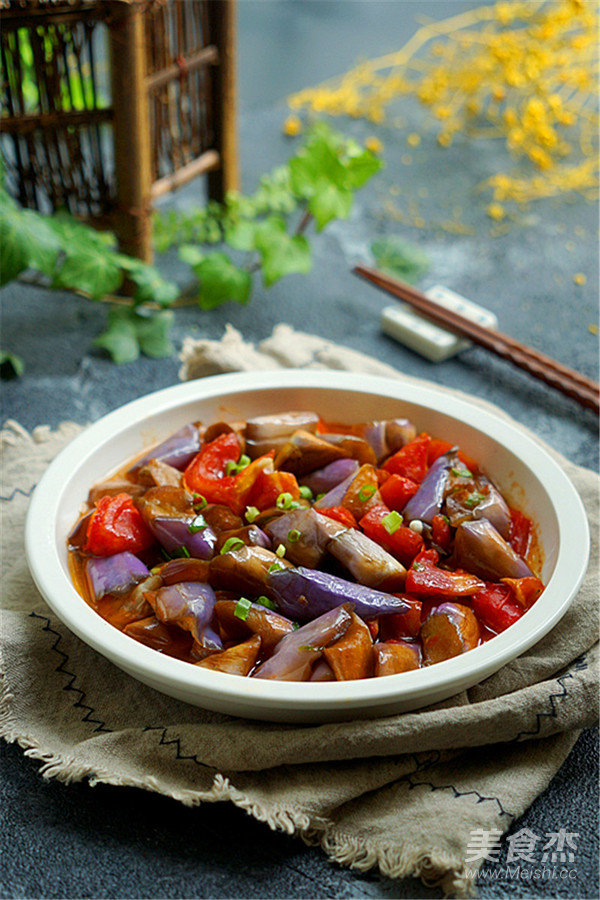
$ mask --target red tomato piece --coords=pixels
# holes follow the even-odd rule
[[[404,613],[396,613],[380,617],[379,639],[383,642],[400,639],[408,637],[418,637],[421,626],[421,622],[422,602],[408,597],[403,594],[395,594],[407,602],[410,607],[408,611]]]
[[[378,504],[370,509],[359,521],[359,525],[365,534],[398,559],[404,565],[408,566],[421,549],[423,545],[423,538],[404,525],[400,525],[391,535],[381,520],[390,515],[390,511],[384,504]]]
[[[509,543],[518,555],[525,558],[529,549],[531,538],[531,522],[529,518],[519,511],[514,509],[510,509],[511,519],[509,533]]]
[[[421,551],[413,562],[407,573],[405,585],[407,592],[421,597],[434,596],[446,599],[469,596],[474,594],[485,587],[485,583],[470,573],[461,570],[447,571],[436,566],[439,556],[435,550],[431,549]]]
[[[263,471],[259,473],[246,502],[262,511],[276,505],[277,499],[281,494],[289,493],[293,501],[298,501],[300,497],[300,489],[295,474],[281,471]]]
[[[435,462],[437,458],[450,450],[454,445],[447,441],[440,439],[432,438],[428,450],[427,460],[429,468]],[[461,461],[471,473],[476,473],[479,467],[476,461],[461,450],[457,450],[457,455]]]
[[[149,548],[155,541],[153,536],[144,521],[131,496],[125,492],[111,496],[107,495],[99,500],[88,524],[84,551],[99,556],[109,556],[125,551],[137,553]]]
[[[482,624],[487,628],[496,633],[504,631],[524,614],[524,608],[515,600],[509,585],[501,584],[487,583],[484,588],[473,595],[471,603],[473,611]]]
[[[432,518],[432,538],[435,544],[444,550],[446,550],[451,542],[452,536],[451,528],[449,523],[445,516],[438,514]]]
[[[386,481],[380,487],[380,492],[383,502],[391,509],[401,512],[408,501],[418,491],[418,484],[411,479],[398,474],[390,474]]]
[[[271,452],[254,460],[237,474],[229,490],[229,497],[228,504],[235,513],[241,516],[247,505],[251,505],[249,499],[255,490],[259,480],[274,475],[282,474],[289,475],[289,473],[273,473],[273,463],[274,451]],[[280,492],[287,491],[292,494],[292,499],[297,499],[296,492],[299,497],[299,489],[294,475],[285,480],[289,487],[282,487]]]
[[[340,506],[333,506],[335,507],[321,508],[316,509],[317,512],[350,528],[357,528],[358,526],[356,519],[352,513],[344,507]]]
[[[502,578],[501,582],[508,585],[511,589],[514,597],[521,606],[525,609],[530,608],[535,602],[544,590],[544,586],[540,579],[534,576],[528,576],[521,578]]]
[[[183,478],[184,487],[192,493],[200,494],[210,503],[230,503],[235,476],[226,474],[226,469],[229,462],[237,463],[240,457],[240,447],[238,439],[234,432],[228,432],[220,435],[214,440],[204,445],[185,470]]]
[[[420,483],[425,476],[428,466],[427,461],[428,449],[431,439],[426,433],[422,433],[399,450],[385,462],[383,468],[392,474],[397,474],[410,479],[415,482]]]

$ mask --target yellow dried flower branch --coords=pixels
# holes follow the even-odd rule
[[[518,203],[578,191],[591,198],[598,194],[598,4],[579,0],[511,0],[473,9],[444,20],[423,25],[399,51],[360,64],[345,74],[291,96],[288,102],[293,110],[305,109],[334,116],[345,115],[364,118],[375,124],[385,121],[387,108],[400,96],[413,96],[430,109],[438,125],[438,144],[448,147],[458,133],[474,139],[502,138],[511,155],[532,163],[533,175],[498,173],[487,182],[493,193],[492,218],[502,218],[498,204],[510,201]],[[428,55],[415,57],[423,49]]]

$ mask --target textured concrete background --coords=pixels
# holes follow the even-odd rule
[[[390,300],[349,273],[353,263],[369,260],[369,245],[376,236],[396,235],[419,244],[432,261],[422,288],[439,281],[497,312],[502,330],[597,379],[598,342],[588,329],[598,318],[597,208],[582,201],[537,207],[505,236],[490,238],[490,221],[469,187],[493,172],[499,150],[492,144],[459,143],[442,152],[426,134],[410,166],[404,164],[405,133],[426,127],[422,111],[407,102],[401,109],[407,132],[383,125],[375,131],[385,144],[386,170],[359,195],[350,219],[311,239],[315,263],[310,276],[290,276],[266,292],[258,282],[249,307],[230,304],[209,314],[194,310],[178,311],[174,337],[178,347],[186,333],[218,339],[229,321],[251,340],[262,340],[280,320],[372,354],[408,373],[487,397],[580,464],[598,467],[597,422],[592,414],[486,352],[474,348],[441,365],[435,365],[379,334],[379,313]],[[441,894],[414,881],[392,882],[373,874],[361,875],[331,865],[319,851],[273,832],[228,805],[189,810],[167,799],[129,789],[45,783],[17,747],[0,746],[4,777],[0,786],[0,891],[2,897],[219,897],[437,897]],[[359,0],[240,0],[240,131],[244,189],[252,191],[260,174],[286,159],[295,145],[281,136],[285,94],[348,69],[361,56],[375,56],[399,48],[415,30],[415,15],[439,18],[478,4]],[[90,346],[105,317],[104,305],[14,284],[2,290],[4,310],[2,345],[25,358],[25,378],[4,384],[2,419],[13,417],[27,427],[70,419],[84,424],[129,400],[178,381],[178,360],[143,360],[118,368]],[[518,824],[540,834],[562,827],[578,833],[577,878],[572,882],[493,883],[479,886],[485,897],[596,897],[598,893],[598,770],[596,733],[585,732],[554,781]],[[395,220],[383,207],[397,185],[396,205],[415,203],[431,228],[410,229]],[[475,233],[454,236],[435,226],[458,206]],[[181,207],[202,201],[202,186],[198,182],[167,201]],[[186,272],[172,253],[160,260],[161,269],[185,283]],[[363,139],[376,130],[365,123],[340,121],[339,126]],[[573,284],[576,271],[587,275],[584,287]]]

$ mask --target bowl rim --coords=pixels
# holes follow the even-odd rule
[[[509,418],[442,387],[422,383],[409,377],[394,378],[346,371],[287,369],[214,375],[179,384],[142,396],[112,411],[83,430],[52,461],[32,493],[25,526],[26,558],[34,581],[50,607],[63,623],[87,644],[142,681],[164,686],[165,693],[175,686],[191,694],[198,691],[200,707],[203,696],[219,696],[231,702],[250,702],[266,709],[292,705],[296,711],[321,710],[341,705],[348,708],[400,700],[426,698],[443,684],[471,685],[479,682],[540,641],[562,617],[579,590],[589,560],[589,526],[583,503],[569,477],[535,437]],[[62,499],[78,469],[102,446],[116,441],[123,432],[187,404],[259,390],[274,391],[301,388],[378,395],[421,406],[461,421],[502,444],[531,470],[547,494],[554,509],[559,531],[559,548],[555,567],[541,598],[524,617],[498,636],[461,656],[412,672],[348,682],[282,682],[248,678],[207,670],[161,654],[121,633],[98,615],[77,592],[60,559],[56,525]]]

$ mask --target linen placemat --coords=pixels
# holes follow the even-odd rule
[[[40,761],[43,777],[135,786],[170,796],[188,805],[229,800],[268,825],[320,845],[332,859],[362,871],[375,866],[390,877],[415,876],[461,898],[473,892],[477,871],[497,842],[551,781],[583,728],[597,721],[598,699],[598,476],[571,463],[529,433],[559,462],[574,483],[586,507],[593,541],[590,565],[580,592],[562,621],[533,648],[476,687],[426,709],[380,719],[320,725],[288,725],[244,720],[198,709],[158,693],[127,676],[72,635],[43,602],[28,573],[23,550],[23,528],[29,497],[49,462],[82,428],[65,422],[56,432],[42,426],[29,433],[10,420],[2,431],[2,580],[4,594],[0,640],[0,734]],[[185,340],[182,352],[182,380],[227,371],[288,367],[335,368],[405,378],[399,371],[355,351],[281,325],[256,348],[230,327],[220,341]]]

